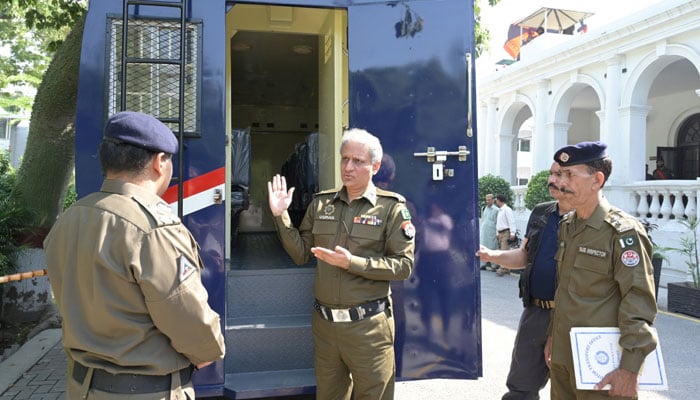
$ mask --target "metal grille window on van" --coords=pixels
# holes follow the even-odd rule
[[[127,62],[126,109],[150,114],[160,119],[177,118],[179,113],[179,100],[180,66],[176,64],[167,64],[156,62],[164,60],[176,60],[180,58],[180,28],[179,21],[130,19],[128,23],[128,38],[127,57],[143,59],[138,63]],[[199,24],[187,23],[185,61],[184,124],[185,136],[199,136],[198,116],[199,112],[198,61],[200,56],[199,41]],[[108,78],[108,98],[109,116],[120,111],[121,94],[122,42],[122,19],[112,18],[109,25]],[[178,123],[166,123],[177,134],[179,130]]]

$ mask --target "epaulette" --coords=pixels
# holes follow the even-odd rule
[[[406,201],[405,197],[400,194],[393,192],[377,188],[376,192],[378,196],[390,197],[394,198],[400,202],[405,203]]]
[[[605,215],[604,221],[611,225],[618,233],[622,233],[634,229],[635,225],[634,224],[635,220],[625,216],[621,210],[613,208]]]
[[[180,220],[177,216],[173,214],[171,210],[167,204],[163,202],[152,203],[148,203],[136,196],[133,196],[133,199],[143,207],[153,218],[156,222],[158,226],[162,226],[179,224]]]
[[[314,197],[322,195],[335,194],[336,194],[342,190],[342,188],[332,188],[334,189],[329,189],[318,192],[313,195]]]

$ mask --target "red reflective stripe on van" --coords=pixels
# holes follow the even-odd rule
[[[220,168],[188,180],[184,184],[183,193],[183,197],[186,198],[225,183],[225,167]],[[178,190],[178,185],[173,185],[168,188],[161,198],[169,204],[177,202]]]

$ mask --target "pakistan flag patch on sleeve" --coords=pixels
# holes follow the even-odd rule
[[[634,235],[628,235],[620,238],[619,241],[620,245],[622,249],[629,249],[634,247],[638,247],[638,238]]]

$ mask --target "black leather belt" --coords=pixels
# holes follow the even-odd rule
[[[162,392],[171,390],[171,374],[163,376],[155,375],[127,374],[112,374],[104,370],[95,368],[93,374],[92,380],[90,384],[90,388],[110,393],[123,394],[140,394]],[[82,385],[89,368],[77,362],[74,362],[74,367],[72,375],[73,379]],[[190,382],[192,373],[192,366],[179,371],[180,377],[181,385],[185,385]]]
[[[531,304],[535,306],[546,310],[553,309],[555,308],[555,304],[554,300],[543,300],[536,298],[531,298]]]
[[[333,322],[345,322],[358,321],[367,318],[385,311],[390,311],[390,308],[388,299],[387,297],[349,308],[332,308],[321,304],[316,300],[314,303],[314,307],[324,319]]]
[[[507,229],[499,230],[498,233],[502,233],[510,230],[508,227]]]

